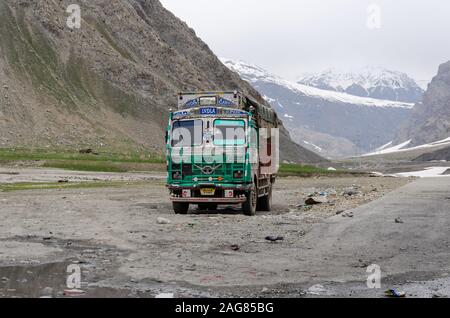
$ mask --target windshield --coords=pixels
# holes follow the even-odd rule
[[[186,120],[184,121],[176,121],[173,123],[172,138],[172,146],[176,147],[197,146],[202,144],[203,136],[203,124],[202,120]]]
[[[220,119],[214,121],[214,145],[245,145],[245,120],[218,120]]]

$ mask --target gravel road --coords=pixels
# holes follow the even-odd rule
[[[67,274],[67,264],[78,264],[82,271],[82,289],[85,297],[100,296],[123,296],[152,297],[162,292],[181,297],[214,296],[268,296],[283,297],[351,295],[378,296],[380,291],[359,290],[365,285],[366,268],[376,254],[367,249],[374,241],[381,258],[375,258],[381,267],[383,254],[395,261],[385,269],[397,275],[411,271],[401,271],[394,265],[402,248],[411,249],[419,243],[408,244],[410,239],[406,235],[413,235],[408,215],[399,212],[403,207],[403,201],[396,203],[395,198],[418,194],[413,191],[424,191],[414,185],[434,186],[421,180],[410,183],[413,179],[397,178],[342,177],[338,178],[279,178],[274,189],[274,210],[269,213],[259,213],[254,217],[243,216],[237,207],[223,207],[214,212],[199,211],[195,206],[187,216],[173,214],[162,176],[151,174],[105,174],[52,171],[56,178],[84,178],[114,180],[121,178],[147,181],[143,184],[110,188],[31,190],[0,193],[0,282],[0,296],[63,296]],[[426,218],[423,213],[414,217],[432,222],[434,234],[439,228],[438,216]],[[325,198],[324,203],[310,206],[303,203],[308,197]],[[24,181],[29,169],[18,174],[2,174]],[[264,238],[269,235],[284,237],[280,241],[270,242]],[[36,169],[32,176],[49,175],[49,171]],[[395,224],[393,218],[397,215],[405,220],[405,224]],[[428,260],[431,252],[421,248],[418,253],[429,253],[421,259]],[[318,291],[308,292],[309,287],[320,283]],[[413,189],[411,194],[401,196],[403,189]],[[406,211],[415,205],[412,200]],[[407,229],[407,234],[397,234]],[[383,251],[384,243],[389,248]]]

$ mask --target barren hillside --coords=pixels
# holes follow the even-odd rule
[[[176,106],[175,94],[182,90],[206,90],[241,89],[262,102],[261,96],[237,75],[226,68],[188,26],[162,7],[158,0],[84,1],[81,6],[82,23],[80,29],[70,29],[66,24],[67,15],[66,10],[71,1],[1,0],[0,5],[0,147],[75,148],[86,146],[111,150],[141,150],[162,151],[163,133],[169,108]],[[282,137],[282,158],[295,161],[317,161],[321,158],[291,142],[285,131]]]

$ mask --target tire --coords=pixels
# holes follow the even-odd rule
[[[212,203],[199,203],[198,206],[199,209],[202,210],[217,210],[218,204]]]
[[[179,202],[172,202],[174,212],[176,213],[174,214],[187,214],[187,213],[189,209],[189,203]]]
[[[270,186],[269,191],[267,195],[258,199],[258,211],[267,211],[265,212],[271,211],[272,203],[272,186]]]
[[[246,194],[246,200],[242,205],[243,213],[248,216],[252,216],[256,215],[256,210],[258,198],[257,197],[257,189],[255,185],[254,185],[252,189]]]

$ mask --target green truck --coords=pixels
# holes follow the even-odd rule
[[[178,94],[178,110],[170,112],[166,133],[167,185],[169,190],[174,212],[178,214],[188,214],[190,204],[197,205],[202,210],[215,210],[220,205],[233,205],[242,204],[243,213],[247,215],[255,215],[257,211],[270,211],[272,203],[272,189],[277,174],[279,157],[278,144],[279,139],[278,130],[279,120],[273,110],[238,91],[231,92],[202,92],[182,93]]]

